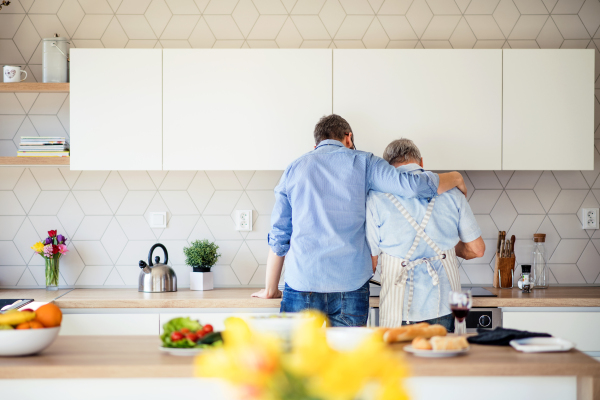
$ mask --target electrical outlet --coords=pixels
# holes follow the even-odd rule
[[[598,229],[599,225],[598,222],[599,208],[583,208],[582,213],[583,229]]]
[[[238,231],[252,231],[252,210],[236,210],[235,214],[236,218],[235,217],[236,229]]]

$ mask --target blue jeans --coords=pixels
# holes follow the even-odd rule
[[[449,314],[438,318],[422,321],[411,321],[410,324],[414,324],[420,322],[426,322],[433,325],[434,324],[439,324],[445,327],[449,333],[450,333],[454,332],[455,326],[454,327],[455,321],[455,317],[451,314]],[[407,322],[403,320],[402,325],[407,325]]]
[[[331,326],[365,326],[368,318],[369,302],[369,285],[368,280],[362,287],[354,291],[346,292],[322,293],[297,291],[291,288],[286,283],[281,303],[280,312],[298,312],[309,309],[313,309],[323,312],[329,319]]]

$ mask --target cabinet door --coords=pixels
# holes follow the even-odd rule
[[[164,49],[164,170],[282,170],[297,157],[314,148],[313,129],[320,117],[331,113],[332,50],[251,49]]]
[[[594,168],[594,50],[579,49],[539,50],[512,49],[503,51],[503,169],[514,170],[588,170]]]
[[[162,49],[71,49],[70,115],[71,135],[71,170],[162,170]]]
[[[506,328],[531,331],[536,332],[544,332],[563,339],[571,341],[576,344],[576,348],[581,351],[600,352],[600,321],[600,312],[515,312],[503,311],[503,327]]]
[[[357,148],[382,156],[385,147],[392,141],[403,137],[412,139],[419,148],[424,159],[425,168],[434,170],[465,169],[488,170],[501,168],[501,107],[502,73],[501,50],[334,50],[333,112],[347,119],[355,135]]]

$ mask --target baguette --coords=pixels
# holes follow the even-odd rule
[[[384,342],[389,343],[407,341],[411,341],[417,337],[421,337],[428,339],[434,336],[446,336],[447,332],[446,328],[441,325],[430,325],[426,322],[394,328],[389,330],[384,333],[383,338]]]
[[[460,350],[468,348],[469,344],[464,336],[448,336],[444,337],[436,336],[431,338],[430,342],[433,350]]]

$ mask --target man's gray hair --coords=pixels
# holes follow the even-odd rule
[[[383,158],[392,165],[399,163],[405,163],[411,161],[417,162],[417,163],[421,161],[421,154],[418,148],[413,141],[409,139],[401,138],[390,143],[386,148],[383,155]]]

